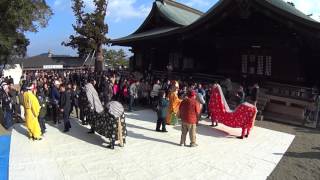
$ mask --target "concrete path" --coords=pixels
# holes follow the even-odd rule
[[[26,136],[25,128],[21,125],[16,125],[12,133],[9,178],[13,180],[24,180],[28,179],[37,180],[67,180],[114,179],[143,180],[206,179],[237,180],[242,179],[263,180],[267,178],[279,162],[295,137],[292,135],[255,127],[250,138],[243,140],[234,137],[241,133],[241,129],[232,129],[221,125],[217,128],[208,127],[209,122],[202,121],[198,129],[197,139],[199,146],[195,148],[177,146],[180,139],[180,126],[168,127],[169,133],[159,133],[154,131],[156,118],[155,113],[150,110],[144,110],[127,114],[128,138],[124,148],[117,147],[113,150],[107,149],[106,139],[98,135],[87,135],[88,128],[80,125],[77,120],[72,120],[72,131],[66,134],[61,132],[62,128],[48,125],[48,132],[42,141],[30,141]]]

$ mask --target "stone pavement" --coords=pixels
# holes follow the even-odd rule
[[[155,180],[182,179],[207,179],[238,180],[242,179],[263,180],[267,178],[279,162],[295,137],[292,135],[256,127],[252,131],[251,137],[243,141],[234,137],[240,135],[241,129],[232,129],[221,125],[217,128],[209,127],[210,122],[202,121],[198,129],[197,141],[199,146],[195,148],[177,146],[180,139],[180,126],[168,127],[169,133],[159,133],[154,131],[156,118],[155,113],[150,110],[143,110],[127,114],[127,120],[128,132],[127,143],[124,148],[117,147],[113,150],[107,149],[106,139],[98,135],[90,135],[86,133],[88,127],[81,126],[77,120],[72,120],[72,128],[70,133],[61,133],[62,127],[48,126],[48,131],[42,141],[34,141],[28,140],[24,126],[17,124],[12,133],[9,178],[13,180],[44,180],[48,179],[57,180],[72,179],[76,180],[105,179]]]

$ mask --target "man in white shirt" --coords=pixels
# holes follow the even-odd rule
[[[138,97],[138,89],[137,87],[139,84],[138,80],[137,82],[135,82],[130,85],[129,92],[129,111],[130,113],[133,109],[132,110],[134,103],[135,99],[139,98]]]
[[[151,92],[150,95],[152,102],[152,104],[155,108],[158,103],[159,96],[159,92],[161,89],[160,82],[158,79],[157,82],[154,84]]]

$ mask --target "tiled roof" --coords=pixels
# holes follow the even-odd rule
[[[125,37],[114,40],[115,41],[118,43],[124,43],[128,41],[140,40],[153,38],[154,36],[158,36],[165,35],[165,34],[174,30],[178,29],[178,27],[167,27],[165,28],[159,28],[142,32],[141,33],[133,34],[130,35]]]
[[[184,26],[190,25],[192,23],[202,16],[204,14],[201,12],[196,10],[182,4],[176,2],[170,1],[156,1],[155,3],[160,12],[167,18],[172,21],[179,25]]]
[[[276,7],[293,15],[304,19],[310,21],[311,21],[318,22],[316,21],[310,17],[299,10],[293,6],[282,0],[263,0],[265,1],[271,4],[271,5]]]
[[[197,10],[177,2],[170,0],[156,0],[153,4],[151,11],[146,19],[143,23],[137,30],[137,31],[130,35],[122,38],[112,40],[111,42],[114,44],[119,43],[123,43],[127,41],[137,40],[141,38],[142,39],[147,36],[152,37],[155,35],[159,35],[171,31],[178,29],[182,27],[190,25],[203,15],[203,12]],[[165,19],[163,20],[173,25],[165,27],[158,26],[157,28],[150,30],[144,28],[153,20],[155,13]]]
[[[149,15],[146,19],[144,23],[140,26],[136,32],[128,36],[121,38],[112,40],[111,43],[115,45],[121,45],[139,40],[157,37],[177,32],[177,31],[181,32],[188,29],[198,28],[202,23],[206,23],[210,17],[218,11],[226,11],[225,4],[234,5],[231,3],[238,3],[241,1],[231,0],[220,0],[210,9],[204,14],[204,13],[182,4],[171,0],[155,0],[153,7]],[[300,11],[293,6],[282,0],[242,0],[243,3],[251,3],[260,8],[267,9],[272,13],[276,13],[277,16],[283,16],[295,22],[301,23],[320,30],[320,23]],[[175,25],[172,27],[161,27],[155,25],[154,29],[150,29],[144,30],[144,28],[152,19],[155,13],[159,14],[163,17],[169,22],[173,23]]]

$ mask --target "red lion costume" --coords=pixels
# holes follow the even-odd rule
[[[240,138],[248,137],[251,129],[253,127],[257,112],[257,108],[253,105],[248,103],[243,103],[237,107],[234,111],[230,110],[230,109],[226,101],[221,88],[220,85],[214,85],[212,90],[211,92],[211,96],[209,104],[209,108],[211,113],[211,116],[212,120],[215,120],[227,126],[234,128],[242,128],[242,133]]]

